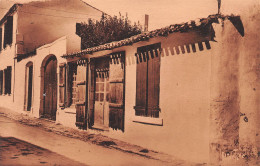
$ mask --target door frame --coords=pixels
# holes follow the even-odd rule
[[[121,51],[117,52],[113,52],[109,54],[96,56],[96,57],[89,58],[89,65],[90,63],[88,70],[88,93],[88,104],[87,111],[89,116],[88,119],[88,128],[91,129],[103,130],[104,131],[103,129],[100,129],[93,127],[95,123],[94,117],[95,115],[95,96],[96,80],[95,76],[96,66],[96,61],[103,58],[107,58],[109,63],[109,67],[108,68],[110,73],[110,63],[115,63],[110,59],[114,56],[112,55],[121,54],[122,57],[123,55],[124,61],[124,76],[123,81],[124,79],[123,92],[123,127],[122,132],[126,131],[125,130],[125,94],[126,96],[125,90],[126,86],[125,82],[126,76],[126,68],[125,60],[126,58],[125,51]],[[110,127],[108,127],[108,132],[110,129]],[[92,88],[94,88],[94,89],[92,92]],[[92,101],[90,100],[94,100],[94,101]],[[110,82],[110,77],[109,80]]]
[[[40,118],[44,118],[44,90],[45,86],[44,88],[45,79],[44,81],[45,71],[45,67],[47,63],[50,60],[48,59],[55,58],[56,60],[56,68],[58,68],[58,62],[56,56],[52,54],[51,54],[47,56],[43,59],[42,64],[40,70],[41,76],[40,74],[41,79],[40,94],[40,103],[39,116]],[[56,69],[56,75],[57,77],[56,82],[56,86],[57,86],[56,88],[58,92],[58,77],[57,73],[58,69]],[[56,99],[57,103],[58,102],[57,95],[56,96],[57,101]],[[56,118],[56,115],[55,116]]]
[[[93,124],[92,128],[94,128],[100,130],[108,130],[109,128],[109,114],[107,118],[108,123],[107,127],[106,125],[100,126],[97,127],[97,123],[95,126],[95,121],[96,105],[97,103],[95,99],[96,97],[96,82],[97,84],[96,77],[97,73],[96,69],[100,67],[99,65],[101,65],[101,68],[103,69],[102,67],[107,67],[108,71],[105,72],[108,72],[109,72],[109,65],[110,61],[109,60],[109,56],[105,55],[107,56],[95,57],[94,60],[95,58],[94,65],[94,79],[93,77],[94,81],[94,95],[93,93],[94,97],[93,95],[94,100],[93,117]],[[103,122],[107,121],[104,119],[105,118],[104,111],[105,111],[103,107],[103,121]],[[104,95],[104,99],[103,104],[105,104],[105,98],[106,98]],[[99,62],[103,62],[103,64],[99,64],[101,63]],[[109,79],[109,74],[107,73],[108,77]],[[109,112],[109,107],[107,111]],[[108,104],[109,106],[109,102],[108,100]],[[103,90],[106,91],[106,89]],[[106,87],[105,85],[104,88]],[[102,66],[103,65],[105,66]],[[104,108],[104,105],[103,106]]]

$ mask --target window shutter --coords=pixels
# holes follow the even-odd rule
[[[2,49],[2,28],[0,28],[0,53]]]
[[[146,46],[140,47],[137,50],[136,59],[137,57],[137,62],[136,85],[136,99],[135,114],[136,116],[140,116],[159,117],[159,110],[160,112],[159,103],[159,94],[160,72],[160,55],[161,45],[162,44],[159,43],[150,45]]]
[[[5,74],[5,94],[11,94],[11,79],[12,67],[10,66],[8,66],[7,69],[4,70]]]
[[[66,81],[66,64],[64,63],[62,64],[60,64],[59,67],[60,71],[59,72],[59,107],[64,108],[65,108],[65,95],[66,83],[65,85]]]
[[[145,116],[146,114],[147,96],[146,91],[147,93],[147,62],[144,62],[143,54],[141,54],[143,50],[138,48],[136,56],[137,60],[136,85],[136,98],[135,115],[138,116]]]
[[[159,111],[160,113],[159,104],[159,95],[160,71],[160,50],[159,52],[160,45],[153,45],[153,47],[148,51],[148,55],[154,58],[149,58],[148,63],[148,78],[147,76],[148,83],[147,96],[148,94],[147,112],[147,116],[159,118]],[[154,53],[156,52],[157,54]]]
[[[13,32],[13,16],[8,16],[7,19],[7,21],[5,25],[5,29],[4,32],[5,30],[4,37],[4,48],[8,45],[12,44]]]
[[[65,103],[65,107],[69,107],[71,105],[72,101],[72,91],[73,75],[73,65],[75,64],[71,63],[68,63],[66,66],[66,94]]]
[[[0,73],[0,95],[4,94],[3,93],[3,70],[1,70]]]
[[[90,64],[90,73],[89,78],[90,82],[90,86],[89,101],[89,121],[88,119],[89,125],[90,127],[94,125],[94,108],[95,96],[94,98],[95,92],[95,60],[93,59],[91,59]]]
[[[86,98],[86,64],[82,65],[77,67],[77,78],[76,76],[77,84],[77,89],[76,106],[76,126],[81,129],[86,129],[86,104],[85,106]]]
[[[110,87],[109,91],[110,95],[109,100],[109,127],[110,127],[117,130],[118,129],[124,131],[124,87],[125,67],[125,56],[124,52],[120,52],[122,53],[117,53],[110,56],[109,77],[110,83],[109,87]]]

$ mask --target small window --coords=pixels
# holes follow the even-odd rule
[[[4,94],[3,93],[3,70],[0,70],[0,95]]]
[[[28,62],[26,66],[25,81],[25,93],[24,110],[27,111],[31,111],[32,103],[32,96],[33,80],[33,64],[32,62]]]
[[[59,105],[61,108],[70,107],[72,107],[71,108],[76,106],[77,90],[77,64],[72,62],[71,62],[67,64],[60,64],[59,86]]]
[[[159,114],[160,110],[159,105],[159,94],[160,72],[160,55],[161,43],[156,43],[158,44],[154,44],[138,48],[136,56],[137,56],[136,87],[136,98],[135,115],[138,116],[143,116],[150,117],[159,118]]]
[[[12,68],[13,67],[9,66],[4,70],[4,92],[5,94],[9,94],[10,96],[11,92],[11,84],[12,72]]]
[[[12,44],[13,32],[13,16],[9,16],[8,15],[7,20],[5,24],[4,31],[4,47],[5,49],[7,45],[11,45]]]
[[[2,28],[0,28],[0,53],[2,49]]]
[[[67,74],[68,74],[67,77],[67,96],[66,94],[67,98],[66,107],[75,107],[76,102],[77,90],[77,64],[75,63],[68,63]]]

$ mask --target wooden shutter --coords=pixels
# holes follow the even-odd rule
[[[10,66],[8,66],[7,69],[4,70],[5,74],[4,73],[5,77],[5,89],[4,87],[5,91],[5,94],[11,94],[11,82],[12,74],[11,76],[12,71],[12,67]]]
[[[85,64],[77,67],[77,78],[76,76],[77,84],[77,89],[76,106],[76,126],[81,129],[86,129],[86,104],[85,106],[86,98],[86,69],[86,64]]]
[[[160,52],[161,48],[160,43],[150,45],[146,46],[140,47],[137,50],[136,59],[137,57],[137,62],[136,83],[136,99],[135,114],[136,116],[140,116],[159,117],[159,94],[160,72]]]
[[[4,94],[3,93],[3,70],[0,70],[0,95]]]
[[[2,28],[0,28],[0,53],[2,49]]]
[[[89,72],[90,87],[89,96],[89,110],[88,114],[89,113],[88,117],[89,117],[88,121],[89,123],[89,127],[92,127],[94,124],[94,111],[95,95],[95,59],[91,59],[90,63]]]
[[[154,58],[149,58],[148,63],[148,67],[147,78],[148,82],[147,95],[148,99],[147,108],[147,116],[159,118],[159,111],[160,113],[159,104],[159,97],[160,71],[160,44],[156,44],[151,46],[148,51],[148,55],[152,55],[150,56]]]
[[[7,22],[5,23],[5,27],[4,32],[5,30],[4,37],[4,49],[8,44],[9,46],[12,42],[13,34],[13,16],[8,16],[7,18]]]
[[[66,81],[66,64],[64,63],[59,65],[59,71],[60,69],[59,74],[59,107],[64,108],[65,108],[65,99],[66,83],[65,85]]]
[[[68,63],[66,66],[66,96],[65,103],[65,107],[69,107],[71,105],[72,101],[72,91],[73,75],[73,66],[72,66],[73,64],[72,63]]]
[[[125,57],[124,52],[123,52],[111,55],[109,70],[109,74],[110,86],[109,84],[110,92],[109,90],[110,95],[109,102],[109,127],[110,127],[117,130],[118,129],[124,131],[124,87],[125,67]]]
[[[136,56],[137,61],[136,84],[136,98],[135,115],[138,116],[145,116],[146,114],[147,96],[147,62],[145,62],[143,56],[144,56],[143,52],[145,51],[141,48],[138,48]]]

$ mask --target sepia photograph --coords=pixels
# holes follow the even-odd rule
[[[260,0],[0,0],[0,166],[7,166],[256,166],[260,165]]]

